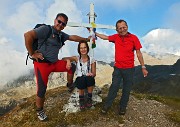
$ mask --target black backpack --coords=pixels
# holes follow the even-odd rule
[[[37,24],[34,28],[34,29],[44,25],[48,26],[49,29],[48,34],[39,47],[40,48],[45,42],[46,44],[47,39],[49,38],[52,33],[52,29],[50,25],[42,24]],[[38,39],[34,39],[36,40],[33,40],[33,44],[32,45],[33,51],[39,50],[38,49]],[[29,58],[33,60],[35,59],[32,59],[33,58],[29,57],[29,53],[27,53],[26,64],[27,66],[27,62],[28,58]]]

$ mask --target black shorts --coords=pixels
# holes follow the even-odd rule
[[[93,86],[95,85],[95,81],[94,77],[90,76],[80,76],[82,77],[77,77],[75,83],[76,81],[76,85],[78,89],[84,89],[88,87]]]

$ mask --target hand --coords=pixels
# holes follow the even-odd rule
[[[96,32],[96,28],[93,28],[93,31]]]
[[[44,60],[42,59],[44,59],[43,54],[37,51],[35,51],[35,53],[31,56],[34,60],[35,58],[38,63],[38,59]]]
[[[86,27],[89,32],[90,32],[90,28],[88,27]]]
[[[146,68],[142,68],[142,72],[144,77],[146,77],[148,74],[148,70],[147,72]]]
[[[92,76],[93,78],[94,74],[92,73],[87,73],[86,77],[87,76]]]
[[[92,32],[96,32],[96,28],[94,28],[90,29],[92,28],[86,27],[89,32],[91,32],[92,29],[94,31]]]
[[[66,65],[66,69],[69,70],[71,69],[71,64],[70,60],[65,60],[67,61]]]

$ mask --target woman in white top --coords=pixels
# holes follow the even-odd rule
[[[79,96],[80,110],[84,110],[86,106],[87,107],[90,108],[92,105],[92,96],[93,86],[95,85],[95,81],[94,77],[96,76],[96,62],[94,58],[88,56],[89,48],[87,42],[83,41],[84,42],[80,42],[78,46],[78,50],[79,56],[75,56],[63,58],[63,60],[66,60],[67,62],[66,68],[69,69],[71,68],[71,62],[75,61],[76,63],[76,71],[77,77],[75,82],[77,87],[79,90]],[[88,95],[87,101],[85,104],[84,93],[84,89],[86,89],[87,87]]]

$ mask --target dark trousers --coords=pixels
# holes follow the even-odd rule
[[[115,67],[114,66],[114,71],[112,75],[112,83],[109,89],[108,95],[106,99],[104,107],[109,108],[112,104],[117,95],[118,90],[119,91],[121,80],[123,80],[122,93],[121,99],[120,100],[119,107],[124,108],[126,108],[129,100],[129,97],[133,82],[134,68],[122,69]]]

